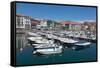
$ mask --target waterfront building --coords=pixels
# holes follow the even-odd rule
[[[44,19],[40,21],[40,27],[43,28],[47,28],[47,21],[48,20]]]
[[[89,22],[87,21],[83,23],[82,26],[83,28],[81,29],[91,31],[96,31],[96,22]]]
[[[63,29],[68,30],[81,30],[81,23],[77,22],[69,21],[64,21],[62,22],[63,28]]]
[[[53,29],[55,27],[55,23],[57,22],[50,20],[43,19],[41,20],[40,21],[40,22],[37,26],[37,28],[46,29]]]
[[[84,30],[86,35],[87,35],[87,37],[92,39],[96,39],[96,22],[92,21],[94,22],[85,21],[82,25],[82,30]]]
[[[16,28],[17,32],[25,32],[25,30],[30,30],[31,28],[31,17],[22,15],[21,14],[17,14],[16,17]]]
[[[63,28],[63,26],[61,22],[56,22],[55,25],[55,30],[62,30]]]
[[[47,21],[47,26],[49,29],[53,29],[55,27],[55,23],[57,22],[50,20]]]
[[[31,27],[32,29],[36,29],[38,26],[39,24],[40,26],[40,20],[38,20],[32,19]]]

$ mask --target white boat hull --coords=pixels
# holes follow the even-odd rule
[[[83,43],[78,43],[74,45],[81,46],[87,46],[91,44],[90,42],[87,42]]]
[[[38,49],[35,51],[33,51],[33,54],[39,53],[42,54],[51,54],[62,53],[62,46],[57,48],[52,47],[54,48],[42,48]]]

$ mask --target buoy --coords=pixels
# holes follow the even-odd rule
[[[33,54],[36,54],[36,51],[33,51]]]
[[[20,48],[20,51],[24,50],[22,49],[24,48]]]

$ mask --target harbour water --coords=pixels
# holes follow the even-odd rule
[[[32,54],[33,50],[33,47],[32,46],[28,46],[26,45],[25,47],[25,41],[24,43],[25,40],[24,35],[17,35],[16,40],[16,45],[17,43],[16,48],[17,48],[16,55],[16,65],[27,65],[42,64],[48,64],[59,63],[63,63],[76,62],[91,61],[96,61],[96,43],[92,43],[90,46],[90,47],[83,48],[76,50],[71,49],[73,48],[64,48],[64,49],[63,53],[56,54],[46,55],[34,55]],[[22,46],[23,48],[23,49],[21,52],[20,49]]]

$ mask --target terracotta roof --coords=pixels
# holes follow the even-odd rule
[[[36,25],[40,23],[39,21],[35,20],[33,20],[32,23],[32,25]]]
[[[63,24],[69,24],[76,25],[80,25],[82,23],[70,21],[64,21]]]
[[[25,16],[22,14],[16,14],[16,16]]]
[[[16,16],[21,16],[28,17],[32,18],[32,17],[21,14],[16,14]]]

